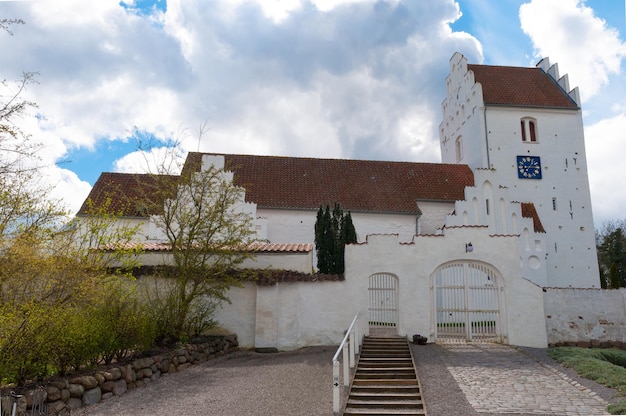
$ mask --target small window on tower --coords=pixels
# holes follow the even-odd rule
[[[456,157],[456,161],[459,162],[462,160],[463,156],[462,136],[460,136],[456,139],[455,143]]]
[[[527,117],[520,120],[521,136],[523,142],[537,142],[537,124],[536,120],[532,118]]]

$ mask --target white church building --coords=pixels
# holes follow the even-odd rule
[[[245,267],[274,270],[273,277],[230,289],[231,303],[217,312],[220,325],[238,334],[241,347],[288,349],[311,345],[337,345],[354,315],[359,313],[362,334],[381,326],[400,335],[424,334],[432,341],[501,342],[519,346],[546,347],[549,341],[543,298],[547,288],[600,288],[580,103],[577,90],[569,88],[567,76],[560,77],[558,68],[544,59],[534,68],[473,65],[457,52],[450,60],[440,133],[442,163],[397,162],[221,154],[189,153],[184,169],[200,169],[212,165],[225,169],[246,192],[238,207],[254,217],[257,237],[267,243],[254,246],[255,259]],[[359,243],[346,246],[344,276],[331,276],[315,273],[314,228],[318,207],[337,203],[351,213]],[[163,237],[139,201],[123,209],[124,220],[142,226],[138,242],[144,244],[143,264],[154,265],[168,261]],[[98,205],[114,192],[121,198],[136,199],[143,174],[102,173],[88,198]],[[76,217],[86,216],[87,200]]]

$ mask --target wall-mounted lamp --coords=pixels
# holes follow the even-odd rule
[[[465,248],[467,253],[471,253],[473,250],[473,246],[471,242],[465,245]]]

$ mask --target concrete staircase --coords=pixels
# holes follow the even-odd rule
[[[343,416],[368,415],[427,415],[421,395],[421,391],[408,342],[405,338],[387,338],[365,337]]]

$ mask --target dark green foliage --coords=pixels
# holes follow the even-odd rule
[[[567,367],[574,369],[577,373],[583,377],[597,382],[611,388],[618,390],[622,395],[626,395],[626,366],[626,351],[615,349],[585,348],[571,347],[559,347],[548,350],[548,354],[553,358]]]
[[[626,237],[621,226],[625,225],[623,220],[622,222],[608,222],[603,225],[602,230],[597,233],[597,247],[599,264],[601,275],[602,285],[611,288],[617,288],[626,286]]]
[[[345,244],[357,243],[357,234],[349,212],[344,213],[339,204],[335,202],[332,213],[328,204],[324,210],[321,206],[317,214],[317,218],[315,226],[315,242],[317,254],[317,266],[320,273],[341,274],[345,272]]]
[[[610,404],[607,409],[611,415],[621,415],[626,414],[626,401],[618,401],[620,402],[614,404]]]
[[[619,271],[616,263],[611,263],[610,269],[609,272],[609,278],[610,288],[615,289],[621,287]]]

